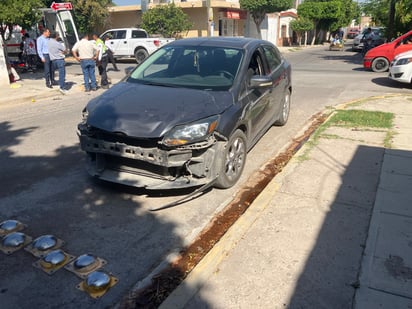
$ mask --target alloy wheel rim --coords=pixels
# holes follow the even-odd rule
[[[289,102],[289,94],[286,94],[285,97],[283,108],[283,119],[287,120],[289,113],[289,107],[290,109]]]
[[[227,153],[226,158],[226,174],[229,179],[233,179],[237,177],[238,176],[243,165],[244,159],[245,150],[245,146],[241,138],[236,138],[235,140],[230,147]]]

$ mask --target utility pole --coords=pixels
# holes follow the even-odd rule
[[[5,44],[2,39],[2,37],[0,34],[0,85],[5,86],[3,85],[7,85],[7,87],[10,83],[7,65],[8,61],[7,58],[7,54],[5,50]]]
[[[208,37],[213,36],[214,30],[214,24],[213,9],[211,6],[211,0],[206,0],[207,11],[208,23]]]

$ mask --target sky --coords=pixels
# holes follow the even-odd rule
[[[112,2],[119,6],[132,5],[140,5],[141,0],[112,0]]]

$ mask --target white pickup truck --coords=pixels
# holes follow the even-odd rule
[[[104,40],[105,37],[109,37],[109,42],[108,44],[114,53],[114,57],[117,58],[134,57],[137,63],[139,64],[157,49],[171,41],[176,40],[173,38],[151,38],[145,30],[137,28],[120,28],[116,29],[109,29],[99,36]]]

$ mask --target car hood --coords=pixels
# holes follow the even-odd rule
[[[403,52],[395,56],[394,60],[396,60],[402,58],[412,58],[412,50],[410,51]]]
[[[177,125],[188,123],[214,115],[221,113],[233,104],[233,94],[229,91],[222,91],[216,92],[192,89],[167,87],[137,84],[126,82],[120,82],[98,97],[89,102],[87,106],[88,114],[87,124],[94,127],[110,132],[122,133],[128,136],[146,138],[157,138],[161,137],[169,130]]]

